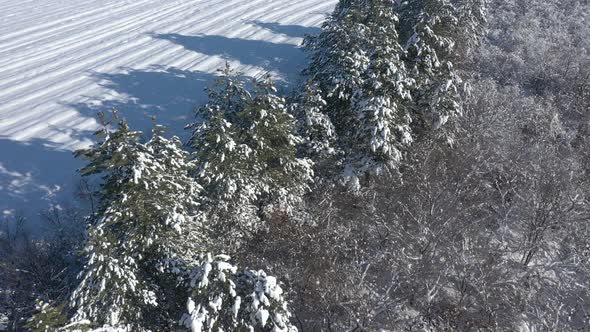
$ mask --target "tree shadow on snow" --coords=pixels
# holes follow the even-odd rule
[[[156,117],[156,122],[166,126],[170,135],[178,135],[184,140],[189,136],[183,126],[194,121],[194,109],[207,102],[205,88],[212,85],[216,78],[216,74],[155,66],[143,70],[124,68],[118,73],[91,73],[99,84],[109,90],[105,96],[87,96],[86,102],[64,105],[74,108],[85,116],[95,118],[99,111],[107,112],[111,109],[117,109],[122,117],[126,118],[132,129],[143,131],[148,136],[153,124],[152,117]],[[37,219],[40,211],[54,203],[73,202],[73,196],[81,178],[75,171],[85,163],[74,158],[71,151],[59,149],[55,144],[41,139],[19,142],[0,135],[0,149],[7,158],[0,159],[0,220],[22,215],[32,220]],[[260,67],[265,70],[278,72],[285,80],[280,88],[292,87],[306,61],[304,53],[295,45],[205,35],[187,36],[176,34],[161,34],[152,36],[181,45],[187,49],[208,55],[217,55],[229,60],[237,60],[243,64]],[[261,27],[292,36],[299,36],[308,32],[306,28],[269,23],[258,23]],[[72,129],[63,129],[62,133],[78,140],[92,139],[90,130],[76,131]]]
[[[75,172],[84,162],[75,159],[71,151],[59,150],[53,143],[40,139],[36,139],[24,142],[16,141],[0,136],[0,149],[7,158],[0,159],[0,221],[9,221],[19,216],[33,222],[31,227],[39,227],[39,224],[34,222],[38,219],[40,213],[54,204],[60,204],[63,208],[74,202],[73,197],[80,182],[80,176]]]
[[[284,25],[277,22],[268,22],[254,21],[250,21],[246,23],[252,24],[277,34],[282,34],[291,37],[299,38],[303,38],[309,35],[318,35],[322,31],[321,28],[315,27],[308,27],[297,25]]]
[[[64,105],[76,109],[85,118],[95,118],[99,111],[107,112],[112,109],[117,109],[122,117],[126,119],[133,130],[142,130],[148,137],[153,126],[152,117],[156,117],[156,122],[168,126],[168,136],[177,135],[186,140],[188,133],[183,127],[188,123],[194,121],[194,109],[206,101],[205,88],[214,82],[214,74],[153,66],[147,70],[123,70],[120,74],[96,73],[92,74],[100,85],[110,90],[105,97],[90,97],[87,102]],[[29,220],[32,227],[39,227],[39,214],[54,205],[69,206],[77,204],[74,196],[82,178],[76,171],[86,163],[82,160],[75,158],[70,150],[62,149],[60,145],[47,140],[37,139],[21,142],[0,135],[0,149],[7,158],[0,158],[0,222],[22,216]],[[59,128],[52,125],[52,130],[70,137],[74,140],[85,141],[92,139],[92,129],[79,131],[71,128]]]
[[[300,47],[290,44],[281,44],[258,40],[250,40],[212,35],[197,35],[191,36],[171,33],[173,34],[151,34],[152,37],[169,41],[182,46],[186,49],[207,55],[214,56],[219,56],[227,60],[232,60],[239,61],[241,64],[259,67],[269,72],[274,71],[279,74],[284,82],[277,82],[283,90],[288,86],[293,86],[299,78],[299,74],[306,64],[306,58],[305,54]]]
[[[133,130],[141,130],[148,136],[153,124],[152,118],[155,117],[157,123],[166,126],[170,134],[184,137],[184,126],[193,120],[195,108],[206,102],[206,95],[205,88],[211,85],[217,76],[209,73],[182,70],[175,68],[163,68],[159,66],[154,66],[146,70],[139,70],[125,69],[120,73],[93,73],[100,85],[110,90],[109,97],[102,97],[98,99],[92,99],[86,102],[69,105],[85,115],[94,116],[100,111],[107,112],[113,109],[117,109],[121,117],[125,118]]]

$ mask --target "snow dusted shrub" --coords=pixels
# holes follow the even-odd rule
[[[223,255],[213,256],[208,254],[203,257],[202,264],[190,273],[189,281],[191,290],[191,295],[187,301],[187,311],[181,319],[181,324],[190,329],[191,332],[251,331],[270,332],[294,332],[298,330],[288,321],[291,315],[287,307],[287,303],[283,295],[283,290],[278,284],[275,277],[266,275],[264,271],[245,270],[239,271],[237,267],[229,263],[229,256]]]
[[[40,307],[36,307],[36,300],[53,303],[62,303],[68,297],[75,286],[76,277],[81,267],[75,253],[80,250],[83,243],[84,226],[86,219],[77,208],[54,205],[48,210],[43,212],[41,221],[37,222],[34,226],[45,230],[42,237],[32,232],[30,227],[26,226],[27,222],[24,218],[16,218],[15,223],[15,229],[1,227],[0,234],[0,332],[2,324],[6,324],[6,329],[20,331],[33,313],[38,312]],[[8,224],[13,221],[5,220]]]

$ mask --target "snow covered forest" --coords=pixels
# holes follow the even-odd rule
[[[590,331],[590,2],[586,0],[264,0],[94,1],[72,0],[41,3],[0,1],[16,13],[0,19],[0,219],[0,331],[122,332],[163,331],[193,332],[422,331]],[[19,6],[33,18],[47,21],[31,27]],[[77,179],[70,191],[60,190],[68,178]],[[44,171],[28,171],[30,163]],[[64,10],[51,12],[49,3]]]

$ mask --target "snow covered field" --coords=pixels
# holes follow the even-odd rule
[[[256,76],[267,70],[281,77],[285,88],[297,83],[299,70],[305,65],[305,56],[298,48],[304,34],[318,32],[317,28],[334,6],[336,0],[132,0],[0,0],[0,163],[0,218],[22,215],[35,221],[38,212],[54,203],[62,204],[70,200],[79,181],[74,171],[82,164],[72,157],[71,151],[88,145],[98,124],[95,119],[97,112],[117,108],[135,129],[149,130],[152,116],[178,133],[191,117],[193,108],[204,100],[203,88],[211,82],[217,69],[227,60],[249,76]]]

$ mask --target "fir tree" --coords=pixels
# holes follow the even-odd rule
[[[263,80],[255,81],[256,97],[250,101],[242,115],[242,119],[244,127],[242,138],[252,149],[256,182],[260,189],[259,206],[269,212],[278,211],[289,213],[300,203],[302,196],[309,191],[309,184],[312,180],[313,174],[311,161],[297,156],[298,146],[303,143],[303,139],[296,134],[296,120],[288,111],[286,100],[276,95],[276,89],[271,79],[268,75]]]
[[[252,189],[256,186],[253,177],[253,168],[251,160],[252,149],[242,141],[243,124],[240,119],[251,96],[244,86],[244,81],[239,78],[240,74],[226,65],[225,69],[219,71],[220,75],[212,87],[208,89],[209,103],[197,109],[196,116],[198,121],[186,127],[192,130],[192,135],[187,144],[194,149],[193,157],[195,162],[195,169],[193,173],[204,189],[202,197],[204,216],[210,226],[212,237],[221,239],[226,238],[233,239],[235,234],[241,234],[248,233],[257,228],[260,223],[256,216],[256,210],[254,204],[259,193]]]
[[[458,69],[458,64],[465,60],[470,48],[476,46],[484,32],[485,14],[485,0],[466,0],[453,3],[449,0],[419,0],[399,4],[397,9],[404,20],[401,25],[401,35],[406,39],[405,46],[407,53],[406,61],[412,77],[416,83],[415,87],[412,91],[412,96],[414,100],[414,111],[418,126],[424,129],[439,129],[448,121],[462,114],[462,90],[464,84]]]
[[[102,175],[103,181],[99,194],[101,201],[95,224],[90,227],[86,249],[87,261],[81,274],[81,282],[72,295],[70,306],[75,312],[72,321],[95,326],[106,326],[123,328],[135,331],[145,331],[173,326],[178,307],[173,296],[182,294],[183,290],[175,288],[175,277],[163,274],[163,268],[175,262],[189,261],[198,244],[198,231],[193,215],[199,204],[195,201],[200,189],[188,174],[191,164],[186,162],[188,154],[181,150],[181,144],[177,137],[169,140],[161,136],[162,129],[156,125],[151,140],[146,143],[140,143],[141,132],[131,131],[125,121],[120,121],[116,131],[110,132],[105,121],[105,128],[97,132],[100,142],[90,149],[78,151],[77,155],[89,160],[89,164],[80,171],[85,176],[96,174]]]
[[[307,73],[310,77],[310,85],[318,88],[327,104],[322,110],[327,114],[335,128],[337,150],[341,151],[343,159],[339,162],[343,179],[352,189],[359,190],[362,179],[371,174],[381,175],[389,173],[397,167],[402,155],[402,149],[413,140],[410,128],[411,116],[405,104],[410,98],[409,89],[414,82],[407,76],[403,59],[405,53],[399,42],[397,27],[398,19],[394,10],[394,3],[389,0],[351,0],[340,1],[334,13],[324,25],[324,30],[318,37],[310,39],[306,42],[307,49],[312,53],[312,61]]]
[[[313,160],[317,167],[324,163],[332,160],[338,153],[336,149],[336,134],[334,126],[332,122],[326,113],[328,104],[324,98],[322,92],[316,84],[310,82],[304,86],[304,91],[298,96],[297,103],[293,104],[292,107],[298,121],[297,126],[297,131],[304,141],[301,147],[301,154],[309,157]]]
[[[192,270],[188,278],[191,292],[186,305],[186,312],[180,322],[193,332],[239,331],[282,332],[295,332],[298,330],[289,322],[290,314],[283,292],[275,277],[269,276],[263,271],[244,270],[238,271],[238,267],[229,263],[229,257],[224,255],[214,256],[208,254],[202,257],[201,265]]]
[[[478,46],[479,46],[484,35],[487,31],[487,0],[460,0],[458,6],[458,25],[459,23],[461,37],[457,38],[458,48],[458,57],[468,57],[473,50]]]
[[[366,174],[372,174],[379,175],[390,172],[397,167],[402,158],[403,149],[413,141],[410,125],[412,119],[407,106],[410,96],[410,91],[413,81],[407,77],[406,69],[402,59],[404,52],[398,41],[399,39],[396,28],[398,20],[390,0],[372,0],[367,2],[367,16],[366,23],[369,33],[366,41],[369,54],[369,64],[363,74],[364,83],[355,95],[352,106],[357,126],[352,134],[348,143],[349,148],[345,170],[346,179],[353,188],[358,189],[360,177]]]
[[[311,62],[305,73],[310,79],[310,84],[316,89],[322,91],[323,97],[329,106],[325,110],[338,132],[344,131],[351,126],[350,122],[354,119],[350,107],[356,91],[363,85],[364,81],[362,76],[369,63],[369,58],[365,43],[368,32],[368,28],[365,24],[366,15],[365,0],[340,0],[333,13],[322,25],[322,32],[317,36],[307,37],[304,43],[304,47],[311,55]]]
[[[286,101],[276,95],[276,91],[270,79],[254,82],[257,93],[253,97],[244,87],[244,82],[238,78],[239,74],[226,66],[213,88],[209,90],[209,103],[198,110],[197,117],[201,123],[189,125],[193,130],[193,134],[188,144],[195,150],[196,173],[204,188],[204,198],[207,222],[211,225],[211,239],[237,240],[257,230],[263,225],[263,220],[266,213],[275,211],[290,212],[298,203],[307,190],[312,177],[310,161],[297,157],[297,147],[303,140],[295,134],[295,120],[287,111]]]

